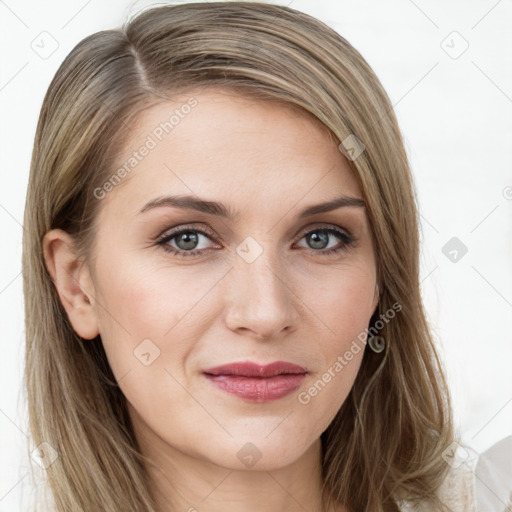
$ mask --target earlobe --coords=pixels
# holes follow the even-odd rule
[[[93,285],[88,268],[78,260],[71,235],[60,229],[55,229],[46,233],[43,242],[43,248],[45,263],[54,283],[61,302],[67,313],[74,330],[84,339],[94,339],[99,333],[95,306]]]

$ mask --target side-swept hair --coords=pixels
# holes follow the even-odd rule
[[[379,331],[387,339],[387,350],[379,354],[366,350],[358,376],[346,401],[321,438],[324,490],[354,511],[388,512],[398,510],[399,500],[417,498],[441,506],[435,495],[448,469],[440,454],[453,438],[450,398],[420,294],[417,199],[402,136],[389,98],[369,65],[349,42],[324,23],[289,7],[253,2],[211,2],[159,6],[141,12],[120,29],[100,31],[80,41],[60,66],[45,95],[35,137],[24,218],[23,259],[26,335],[25,383],[27,389],[30,425],[35,446],[47,441],[61,456],[45,470],[56,512],[82,512],[156,511],[143,461],[127,411],[126,401],[112,373],[99,338],[84,343],[71,326],[43,260],[42,239],[49,230],[60,227],[74,236],[80,254],[87,262],[94,246],[97,214],[101,205],[93,191],[112,175],[119,152],[141,110],[178,92],[213,87],[233,90],[259,100],[289,104],[310,113],[326,127],[339,144],[353,135],[364,144],[364,152],[349,162],[366,202],[376,256],[380,301],[372,322],[398,302],[402,310]]]

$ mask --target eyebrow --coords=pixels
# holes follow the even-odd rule
[[[194,196],[186,195],[176,195],[174,196],[162,196],[154,199],[145,204],[138,214],[140,214],[157,207],[168,206],[197,211],[212,215],[219,216],[235,222],[239,220],[239,214],[222,203],[214,201],[206,200]],[[340,196],[329,201],[314,205],[308,207],[298,214],[298,218],[305,218],[316,214],[331,211],[343,207],[364,207],[365,203],[363,199],[350,196]]]

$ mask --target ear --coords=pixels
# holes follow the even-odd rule
[[[67,313],[73,328],[80,337],[87,339],[94,339],[99,333],[95,304],[93,282],[88,267],[78,260],[72,236],[60,229],[55,229],[47,232],[43,240],[43,247],[45,263],[59,295],[61,302]]]

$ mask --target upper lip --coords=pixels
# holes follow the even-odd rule
[[[283,361],[278,361],[262,366],[252,362],[236,362],[210,368],[203,370],[203,373],[214,375],[227,375],[253,377],[271,377],[283,374],[303,374],[308,373],[306,369],[298,365]]]

